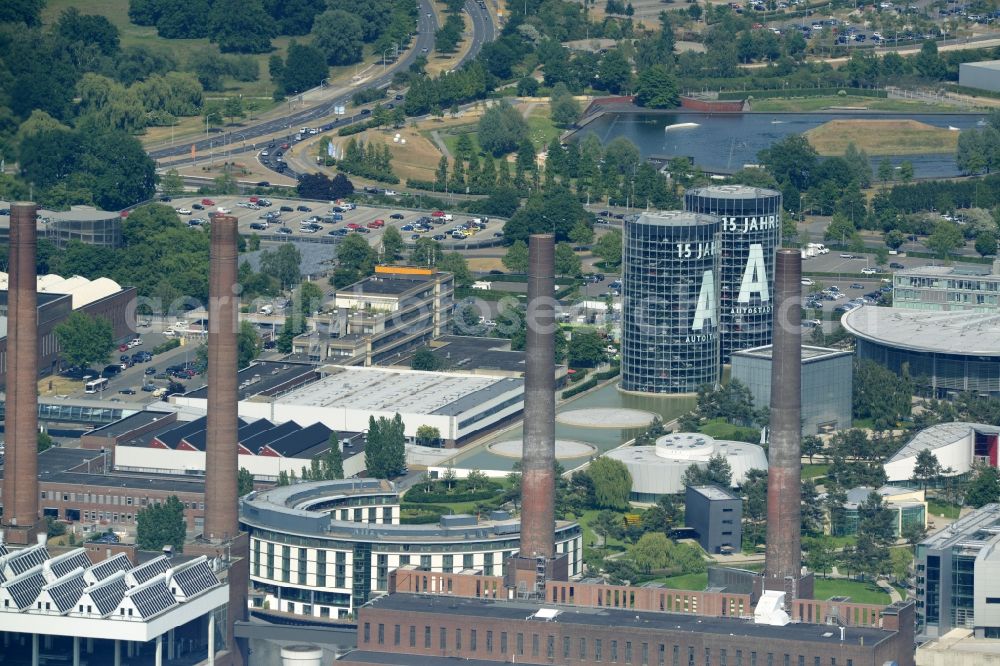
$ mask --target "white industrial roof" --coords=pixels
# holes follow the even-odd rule
[[[1000,356],[1000,314],[973,312],[936,312],[880,307],[865,307],[855,309],[843,315],[841,322],[847,331],[863,339],[877,343],[914,351],[979,356]]]
[[[284,404],[330,408],[349,408],[354,410],[416,412],[427,414],[453,411],[446,408],[477,392],[487,392],[479,394],[480,401],[488,398],[493,391],[505,392],[514,388],[514,384],[520,385],[521,381],[508,378],[366,367],[337,367],[335,372],[315,382],[281,396],[277,401]]]
[[[92,280],[76,275],[69,278],[64,278],[55,274],[47,274],[37,276],[37,287],[39,292],[71,295],[73,309],[77,309],[121,291],[121,286],[116,282],[106,277],[102,277]],[[8,286],[8,274],[0,271],[0,289],[6,290]]]
[[[932,425],[920,431],[912,438],[887,461],[889,463],[911,457],[915,458],[921,450],[934,450],[948,446],[968,436],[973,430],[985,433],[1000,433],[1000,427],[983,424],[964,422],[949,422]]]

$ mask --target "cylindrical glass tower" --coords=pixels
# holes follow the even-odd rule
[[[732,352],[771,344],[775,253],[781,243],[781,224],[782,194],[777,191],[741,185],[717,185],[690,190],[685,195],[685,209],[692,212],[715,215],[721,218],[721,255],[720,278],[721,339],[720,350],[722,363],[729,363]]]
[[[693,393],[703,384],[716,385],[719,380],[719,313],[718,288],[720,219],[716,217],[680,211],[643,213],[634,221],[626,220],[624,227],[623,272],[622,390],[651,393]]]

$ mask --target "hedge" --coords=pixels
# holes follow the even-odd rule
[[[156,346],[152,350],[152,354],[157,355],[179,347],[181,344],[179,339],[175,338],[166,341]]]
[[[598,382],[597,377],[592,377],[586,381],[562,392],[561,397],[563,399],[567,399],[573,396],[586,391],[597,386]]]
[[[600,372],[594,374],[594,378],[601,381],[605,380],[610,379],[619,375],[620,371],[620,366],[614,366],[608,370]]]
[[[481,501],[483,500],[492,499],[500,488],[499,484],[495,484],[490,487],[480,491],[470,491],[459,493],[421,492],[421,485],[417,484],[406,495],[408,501],[415,504],[423,505],[429,503],[442,502],[451,503]]]
[[[757,99],[799,97],[817,97],[837,95],[842,91],[849,97],[864,97],[887,98],[889,94],[884,90],[838,87],[821,87],[823,88],[774,89],[719,92],[718,100],[740,100],[752,97]]]

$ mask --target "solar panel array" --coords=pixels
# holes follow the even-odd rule
[[[81,548],[64,555],[50,560],[50,564],[52,572],[55,576],[54,580],[63,577],[79,568],[85,569],[91,567],[91,562],[84,549]]]
[[[46,582],[41,568],[39,566],[37,569],[18,578],[12,580],[4,584],[4,585],[18,609],[23,610],[30,607],[34,604]]]
[[[9,552],[4,543],[0,541],[0,557],[6,556]]]
[[[174,585],[183,593],[184,597],[189,599],[217,586],[219,582],[207,560],[201,559],[195,563],[174,573],[172,580]]]
[[[141,585],[146,582],[167,571],[169,567],[169,561],[165,556],[161,555],[140,566],[133,569],[129,572],[129,576],[132,580],[134,585]]]
[[[46,591],[58,610],[62,613],[68,612],[74,608],[81,597],[87,585],[82,569],[77,575],[70,575],[50,585]]]
[[[86,591],[100,615],[108,615],[118,608],[128,590],[128,584],[124,576],[118,576],[111,579],[106,583],[94,587]]]
[[[168,588],[165,579],[160,579],[137,588],[133,589],[129,595],[139,615],[145,619],[149,619],[179,604]]]
[[[6,567],[9,579],[20,575],[42,564],[46,560],[50,558],[46,547],[37,545],[26,549],[12,553],[6,558]]]
[[[115,556],[89,568],[87,572],[87,577],[94,582],[103,581],[116,573],[129,571],[132,568],[127,556],[123,553],[118,553]]]

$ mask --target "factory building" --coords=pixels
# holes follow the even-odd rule
[[[810,346],[803,346],[801,375],[802,435],[813,435],[851,428],[852,422],[853,352]],[[731,355],[732,379],[739,381],[748,388],[752,396],[755,407],[762,407],[769,403],[771,391],[771,369],[773,348],[769,345],[735,352]]]
[[[778,191],[741,185],[713,185],[686,191],[685,196],[685,210],[719,217],[721,221],[720,246],[721,259],[719,273],[720,351],[722,363],[729,363],[731,355],[739,350],[771,344],[775,252],[781,245],[782,194]]]
[[[267,419],[277,423],[294,421],[304,426],[320,423],[337,432],[361,432],[367,430],[370,416],[391,418],[398,412],[406,426],[405,435],[412,439],[421,425],[437,427],[446,448],[459,445],[470,437],[495,427],[521,412],[524,405],[524,379],[513,377],[434,372],[355,366],[324,366],[319,369],[320,379],[307,383],[304,374],[301,385],[281,392],[256,393],[258,384],[263,385],[267,375],[251,367],[240,375],[259,375],[260,382],[240,383],[239,415],[246,420]],[[204,410],[207,404],[205,388],[170,399],[177,405]]]
[[[719,347],[719,313],[720,221],[718,217],[689,212],[669,211],[641,214],[636,220],[625,220],[623,263],[623,312],[621,382],[621,390],[648,393],[693,393],[702,385],[716,385],[720,378]]]

